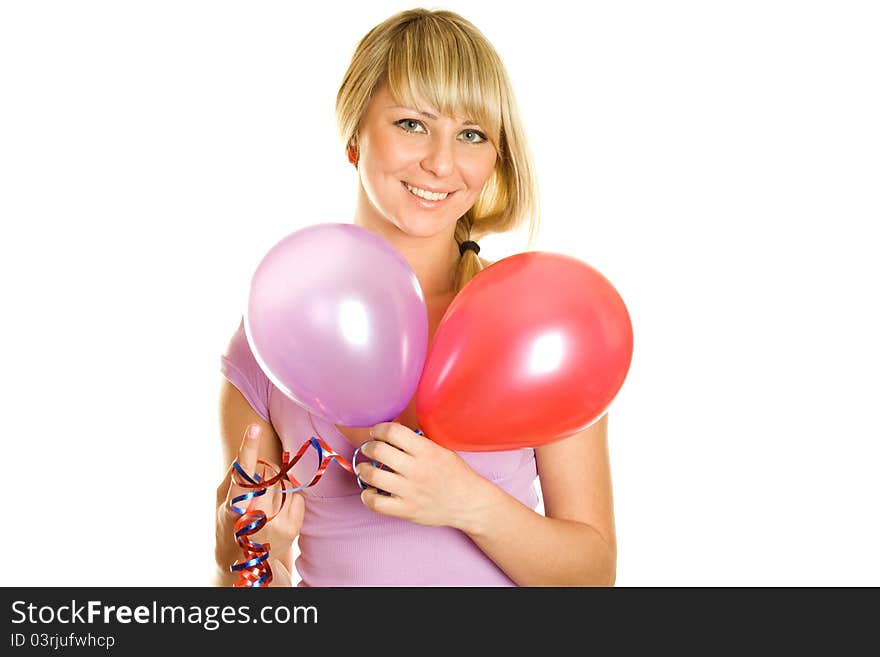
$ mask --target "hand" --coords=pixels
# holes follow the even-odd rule
[[[290,572],[283,562],[279,559],[270,559],[269,562],[273,577],[269,585],[270,588],[275,587],[281,587],[288,588],[293,586]]]
[[[270,555],[269,564],[273,571],[273,581],[270,586],[290,584],[291,554],[293,541],[300,531],[304,513],[304,497],[299,493],[288,493],[282,510],[256,533],[249,536],[251,541],[270,545]],[[227,570],[235,559],[242,559],[244,555],[234,536],[234,525],[240,517],[229,505],[233,499],[252,490],[237,484],[233,475],[234,469],[230,463],[226,477],[217,490],[218,501],[215,528],[216,554],[219,568]],[[262,466],[257,465],[261,433],[259,425],[253,424],[246,431],[237,456],[237,462],[251,478],[256,471],[262,475]],[[272,491],[279,488],[274,486],[265,495],[235,503],[239,509],[249,509],[249,503],[269,516],[276,512],[280,503],[280,494]],[[233,573],[228,580],[235,581],[238,575]],[[266,476],[270,477],[274,474],[268,469]],[[283,571],[277,567],[278,562],[284,566]]]
[[[457,454],[397,423],[380,423],[371,429],[370,434],[373,439],[364,444],[360,453],[391,469],[385,470],[365,462],[357,465],[358,474],[364,483],[391,494],[385,495],[370,487],[360,494],[364,505],[378,513],[404,519],[421,525],[454,527],[467,532],[488,504],[488,481],[479,475]]]

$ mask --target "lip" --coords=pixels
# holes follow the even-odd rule
[[[410,183],[407,181],[401,181],[405,184],[408,184],[413,187],[433,193],[446,193],[450,194],[455,192],[454,191],[446,190]]]
[[[419,197],[413,194],[407,189],[405,181],[401,181],[402,186],[407,197],[413,200],[419,206],[426,209],[433,209],[441,206],[448,202],[451,197],[456,193],[454,192],[448,192],[446,197],[443,199],[435,201],[430,201]],[[437,193],[443,193],[442,191]]]

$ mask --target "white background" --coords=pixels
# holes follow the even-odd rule
[[[880,585],[878,378],[877,228],[880,217],[880,22],[873,2],[445,2],[473,22],[496,45],[515,87],[538,167],[544,217],[538,248],[576,255],[604,272],[626,300],[634,323],[635,351],[631,372],[611,410],[610,437],[619,546],[618,585]],[[4,525],[0,551],[3,585],[204,585],[212,569],[214,493],[222,472],[218,434],[219,356],[238,323],[251,274],[264,253],[285,234],[311,223],[351,220],[356,182],[334,129],[334,98],[356,43],[370,28],[408,3],[175,2],[26,2],[0,4],[0,218],[2,222],[2,385]],[[483,240],[484,254],[492,261],[524,249],[523,237]]]

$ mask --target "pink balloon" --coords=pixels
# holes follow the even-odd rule
[[[412,400],[424,365],[428,338],[428,316],[422,289],[407,261],[383,238],[354,224],[326,223],[303,228],[285,237],[266,254],[253,276],[244,321],[246,336],[256,359],[272,383],[289,398],[320,417],[343,426],[365,427],[396,418]]]

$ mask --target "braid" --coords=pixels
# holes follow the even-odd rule
[[[476,251],[470,248],[464,250],[460,258],[456,272],[455,287],[456,292],[460,291],[483,267],[477,252],[478,246]],[[471,234],[473,226],[473,219],[470,210],[458,220],[455,230],[455,239],[460,249],[465,242],[471,241]]]

